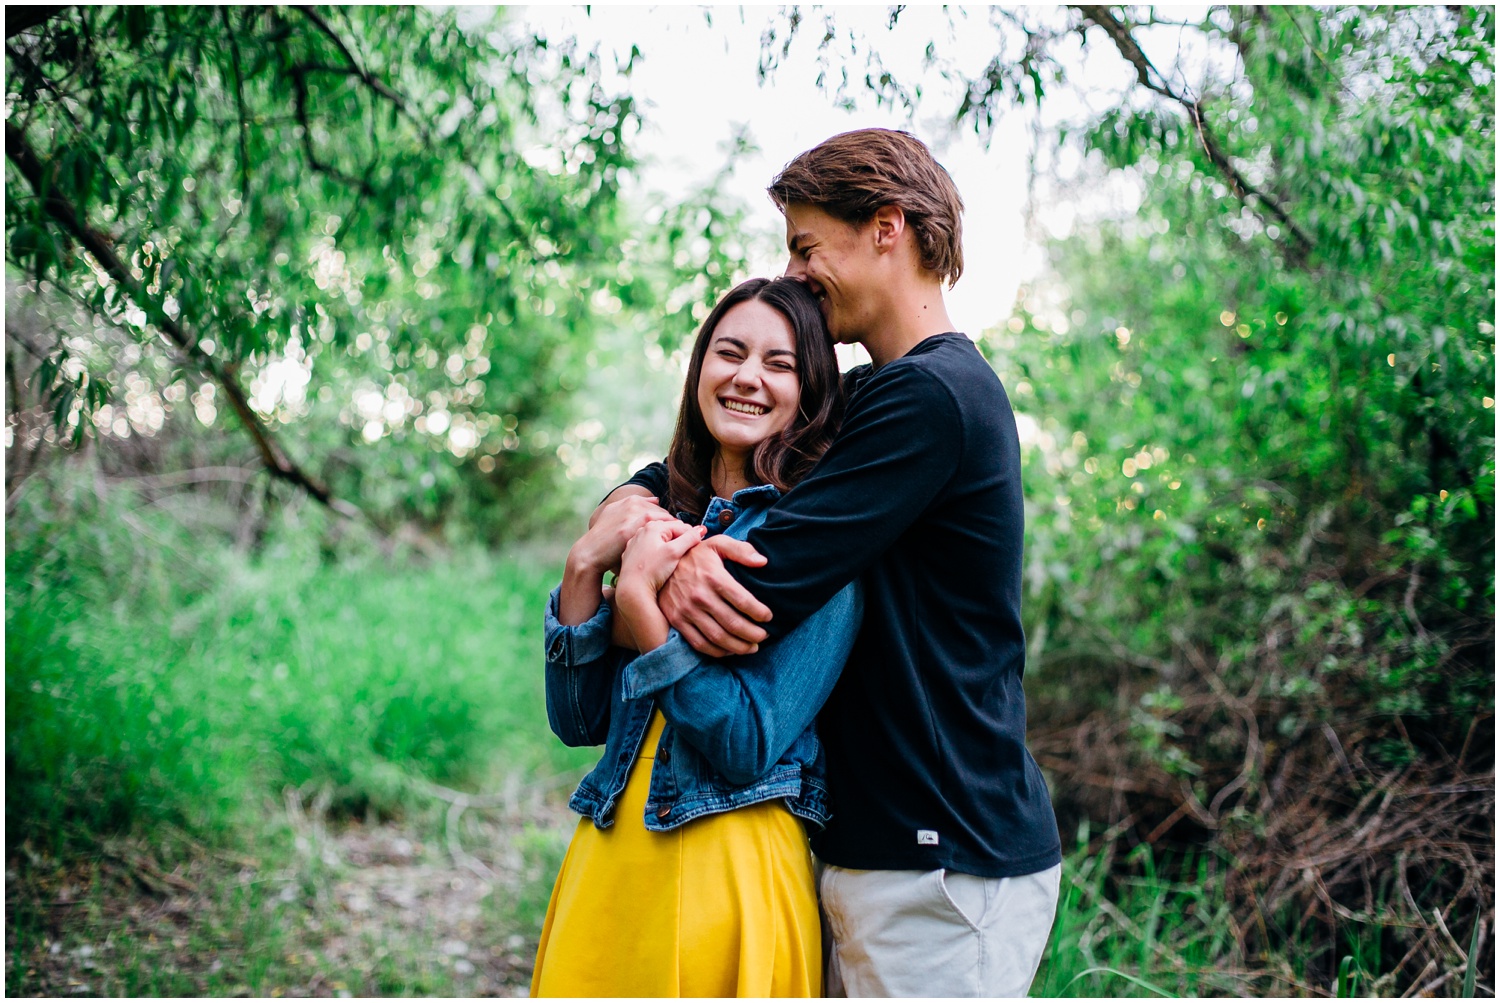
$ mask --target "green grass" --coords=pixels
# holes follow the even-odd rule
[[[1230,901],[1224,881],[1233,862],[1202,852],[1156,856],[1146,844],[1128,850],[1109,840],[1091,850],[1087,825],[1080,830],[1078,848],[1065,858],[1059,906],[1051,937],[1031,993],[1034,997],[1354,996],[1393,995],[1397,976],[1386,972],[1392,959],[1382,949],[1390,932],[1383,904],[1369,921],[1345,923],[1333,945],[1297,916],[1258,917],[1253,906]],[[1272,951],[1251,958],[1243,957],[1232,930],[1236,926],[1264,925],[1261,933],[1276,945]]]
[[[61,928],[37,906],[58,889],[45,870],[29,872],[21,889],[14,889],[7,957],[6,996],[79,994],[92,996],[471,995],[428,930],[388,927],[364,934],[350,929],[349,919],[320,899],[327,884],[315,882],[316,891],[308,895],[307,876],[268,866],[253,873],[200,863],[192,869],[196,891],[179,895],[143,895],[129,886],[128,870],[96,860],[72,867],[72,878],[88,884]],[[282,865],[296,860],[293,852],[279,854],[263,840],[261,848],[271,852],[264,863]]]
[[[307,548],[285,547],[252,562],[230,551],[195,555],[197,565],[174,579],[168,561],[97,579],[28,566],[36,551],[8,555],[6,619],[7,835],[57,849],[71,837],[171,822],[204,837],[227,834],[285,787],[329,791],[336,814],[400,813],[416,780],[469,786],[514,772],[530,777],[575,769],[590,758],[554,742],[546,726],[541,673],[540,611],[555,568],[478,552],[434,563],[366,554],[329,564]]]
[[[1233,943],[1223,889],[1205,857],[1183,869],[1191,878],[1174,880],[1158,873],[1148,846],[1119,861],[1113,844],[1090,854],[1085,833],[1080,848],[1066,859],[1058,911],[1050,942],[1031,995],[1047,997],[1239,995],[1253,988],[1231,973],[1238,967],[1230,956]]]

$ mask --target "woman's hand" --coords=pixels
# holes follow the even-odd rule
[[[665,643],[669,625],[657,606],[657,594],[675,569],[682,556],[701,541],[706,530],[701,526],[692,526],[674,520],[649,522],[639,529],[624,550],[615,596],[616,610],[635,638],[637,650],[646,652]]]
[[[628,496],[605,507],[588,531],[576,542],[569,555],[569,562],[599,573],[618,569],[626,547],[643,526],[654,521],[676,522],[651,496]]]
[[[586,622],[595,615],[603,598],[602,587],[604,572],[619,568],[627,543],[646,525],[655,522],[676,522],[653,498],[645,496],[629,496],[603,507],[597,514],[592,526],[571,548],[567,560],[559,603],[559,622],[565,625],[574,625]]]
[[[628,542],[622,554],[620,577],[620,587],[633,583],[655,595],[671,575],[681,557],[701,540],[706,529],[702,526],[692,526],[676,520],[649,522],[641,527]]]

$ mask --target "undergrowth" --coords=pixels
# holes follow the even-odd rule
[[[458,994],[522,989],[571,821],[560,801],[594,754],[561,747],[546,729],[539,665],[541,605],[556,574],[554,554],[445,553],[436,557],[380,547],[307,505],[283,510],[253,554],[123,490],[103,490],[76,470],[26,495],[11,521],[6,584],[8,993],[156,995],[311,994]],[[1400,910],[1398,881],[1372,884],[1369,904],[1334,933],[1287,908],[1260,913],[1246,906],[1243,865],[1221,845],[1155,850],[1124,825],[1094,837],[1085,823],[1067,860],[1057,922],[1033,991],[1038,996],[1392,993],[1403,944],[1387,927]],[[381,899],[358,913],[359,881],[402,871],[436,896],[420,909]],[[443,890],[477,880],[486,873],[456,941]],[[447,788],[513,792],[459,818],[444,798]],[[366,849],[397,830],[421,849],[393,863]],[[1470,942],[1471,918],[1453,911],[1451,935]],[[1264,926],[1248,954],[1243,930],[1252,915]],[[1462,971],[1425,973],[1457,987]],[[1296,836],[1299,847],[1340,834]]]

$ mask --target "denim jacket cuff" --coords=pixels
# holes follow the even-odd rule
[[[604,656],[610,646],[613,611],[607,601],[602,601],[594,616],[584,623],[575,625],[562,625],[558,619],[561,585],[550,593],[545,615],[544,631],[546,660],[549,664],[570,668],[594,661]]]
[[[651,695],[679,681],[702,663],[702,656],[688,645],[676,630],[671,629],[666,642],[657,648],[634,659],[625,669],[623,675],[624,699],[631,700]]]

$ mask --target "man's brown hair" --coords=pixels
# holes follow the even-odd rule
[[[948,172],[936,161],[924,143],[902,130],[864,129],[836,135],[793,159],[766,189],[782,212],[790,204],[808,204],[846,223],[863,226],[883,205],[899,206],[916,238],[922,267],[948,280],[950,288],[959,279],[963,268],[961,221],[963,202]]]

